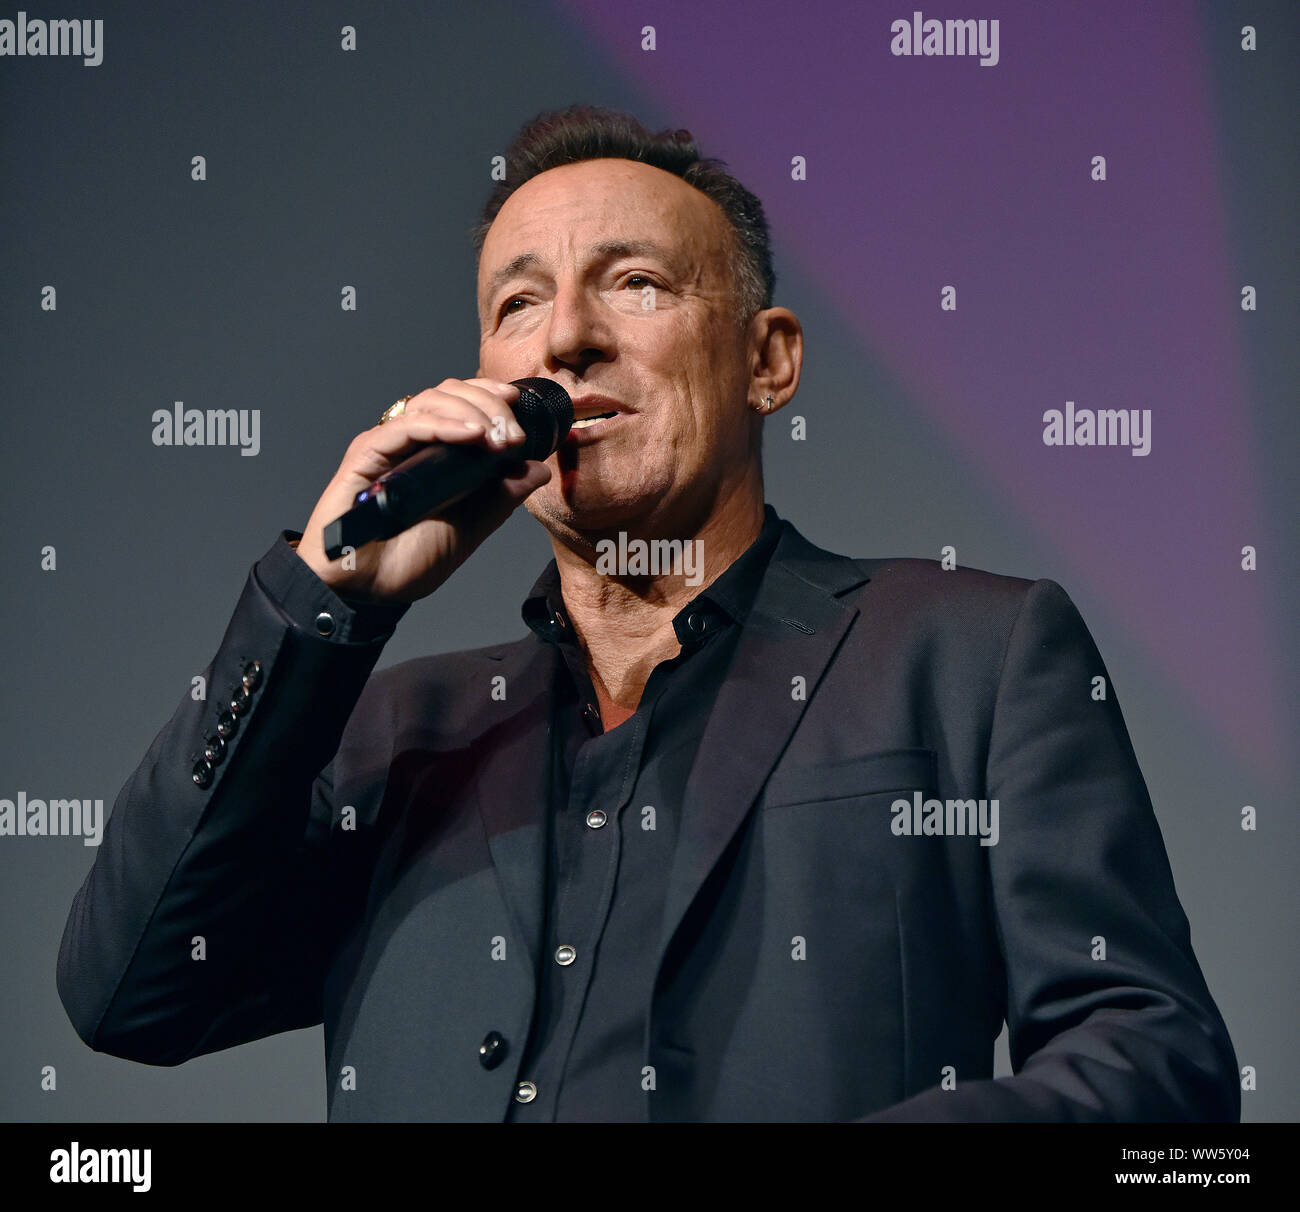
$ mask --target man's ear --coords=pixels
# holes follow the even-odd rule
[[[755,354],[751,374],[757,398],[750,403],[755,406],[769,393],[775,398],[772,408],[764,411],[774,412],[785,405],[796,394],[801,374],[803,355],[803,337],[801,323],[791,310],[774,306],[755,315],[752,338],[755,343]]]

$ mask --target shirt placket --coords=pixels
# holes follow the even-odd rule
[[[549,980],[562,979],[561,1009],[541,1072],[522,1078],[516,1087],[516,1101],[531,1104],[531,1119],[554,1122],[565,1068],[590,990],[596,957],[614,899],[621,848],[620,815],[635,788],[650,712],[636,713],[617,729],[596,736],[579,747],[574,764],[567,802],[556,823],[557,878],[560,889],[542,960],[553,967]],[[593,709],[589,702],[579,702],[580,727],[585,727]],[[577,881],[566,880],[564,872],[576,868],[582,873]]]

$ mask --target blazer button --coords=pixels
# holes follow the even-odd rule
[[[245,713],[251,702],[251,696],[246,688],[241,684],[233,693],[228,708],[231,713],[237,716]]]
[[[702,612],[694,611],[688,615],[686,622],[690,631],[696,635],[700,635],[704,633],[707,628],[707,618]]]
[[[218,735],[223,739],[228,739],[236,734],[238,727],[238,719],[228,711],[223,713],[218,717],[217,728]]]
[[[259,661],[254,660],[247,664],[242,673],[241,680],[244,687],[248,690],[255,690],[260,683],[262,668]]]
[[[332,634],[335,629],[335,621],[330,613],[322,611],[315,617],[315,625],[319,634],[326,637]]]
[[[537,1097],[537,1085],[531,1081],[520,1081],[517,1084],[514,1096],[515,1101],[519,1103],[529,1103]]]
[[[206,788],[212,781],[214,767],[205,760],[199,760],[192,769],[192,780],[199,788]]]
[[[204,760],[214,766],[220,764],[224,759],[226,748],[225,742],[220,735],[214,735],[207,739],[203,753]]]
[[[479,1057],[481,1065],[486,1069],[494,1069],[504,1060],[508,1049],[506,1041],[498,1031],[490,1031],[479,1046]]]

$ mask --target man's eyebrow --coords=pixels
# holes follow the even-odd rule
[[[485,298],[489,300],[494,296],[504,283],[526,270],[540,264],[540,258],[536,253],[526,252],[517,255],[493,273],[487,287]]]
[[[609,240],[595,245],[592,250],[598,259],[607,260],[639,256],[655,256],[672,265],[675,259],[671,251],[662,245],[650,240]],[[541,258],[534,252],[525,252],[517,255],[493,273],[487,287],[486,297],[490,301],[506,282],[527,270],[540,266]]]

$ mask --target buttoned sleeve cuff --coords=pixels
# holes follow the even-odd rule
[[[341,598],[313,572],[295,550],[293,544],[302,538],[301,532],[283,530],[254,568],[254,576],[259,586],[289,623],[307,634],[338,644],[367,644],[389,639],[410,603],[392,604],[362,603]]]

